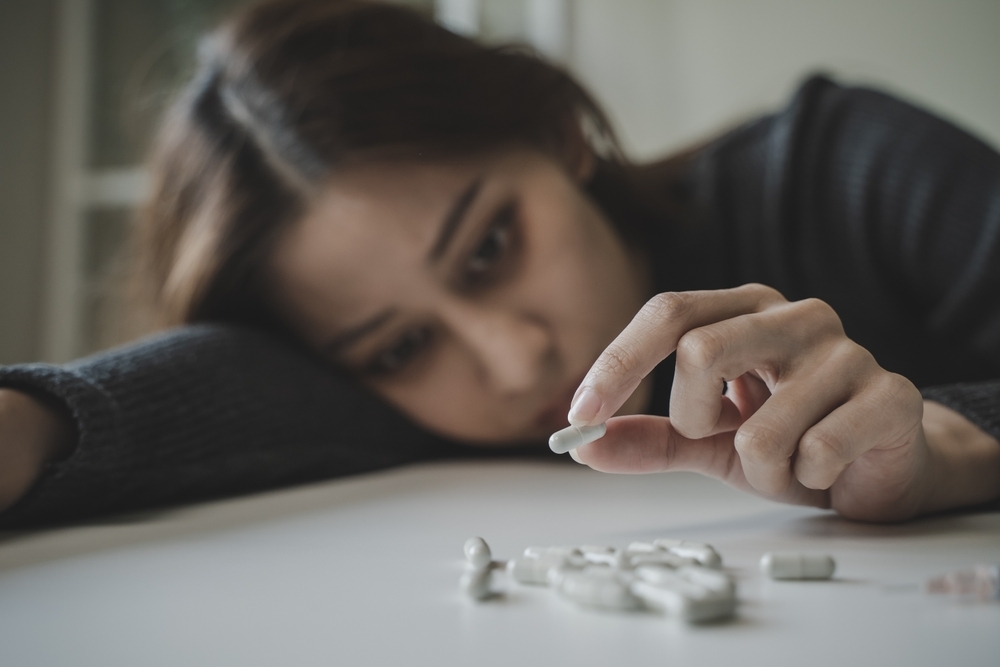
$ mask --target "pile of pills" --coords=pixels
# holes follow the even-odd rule
[[[925,586],[929,593],[944,594],[981,601],[1000,600],[1000,564],[980,564],[969,570],[958,570],[929,580]]]
[[[464,548],[467,564],[459,585],[463,592],[477,600],[488,599],[494,595],[490,587],[492,572],[505,571],[510,580],[522,584],[549,587],[563,598],[580,606],[610,610],[651,610],[678,617],[690,622],[703,622],[723,619],[733,615],[736,604],[736,586],[731,577],[721,570],[721,557],[710,545],[662,538],[651,543],[636,542],[623,549],[590,546],[568,547],[528,547],[521,556],[505,562],[493,560],[489,546],[479,537],[467,540]]]

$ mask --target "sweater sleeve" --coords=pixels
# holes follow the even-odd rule
[[[474,452],[422,431],[387,406],[316,359],[256,331],[214,325],[198,325],[177,329],[134,344],[63,366],[36,364],[0,368],[0,386],[24,390],[59,404],[73,417],[77,431],[77,446],[67,458],[50,464],[31,491],[0,517],[0,527],[18,527],[70,521],[92,516],[192,501],[373,470],[418,460]]]

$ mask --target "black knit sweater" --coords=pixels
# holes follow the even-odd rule
[[[818,296],[839,312],[849,336],[872,352],[882,366],[910,378],[928,398],[945,403],[1000,440],[1000,154],[968,134],[911,106],[872,90],[840,87],[823,78],[807,80],[784,111],[746,124],[699,151],[676,188],[692,212],[646,232],[658,291],[720,288],[755,281],[775,286],[790,300]],[[312,355],[260,332],[224,325],[197,325],[179,329],[64,366],[33,364],[0,368],[0,386],[22,389],[62,405],[76,422],[77,442],[71,455],[49,466],[30,493],[0,517],[0,526],[30,526],[259,490],[441,457],[502,455],[446,441],[423,431]],[[671,369],[667,363],[657,373],[653,410],[665,414]],[[503,455],[545,455],[546,447],[504,451]]]

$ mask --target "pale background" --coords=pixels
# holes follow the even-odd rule
[[[606,106],[631,155],[638,159],[657,156],[781,104],[805,74],[822,69],[846,81],[875,84],[936,111],[1000,147],[1000,0],[410,0],[452,28],[477,34],[486,41],[527,40],[569,66]],[[116,343],[132,335],[122,322],[122,245],[132,210],[143,193],[141,156],[158,111],[186,70],[197,34],[235,0],[0,0],[0,364],[37,360],[60,361]]]

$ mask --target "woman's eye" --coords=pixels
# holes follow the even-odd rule
[[[470,278],[474,280],[491,270],[504,256],[511,244],[512,229],[511,229],[514,216],[513,206],[507,206],[498,214],[486,236],[482,240],[468,259],[467,270]]]
[[[407,331],[388,348],[382,352],[371,362],[366,367],[366,373],[374,375],[387,375],[398,371],[405,367],[427,344],[432,336],[429,328],[423,327]]]

